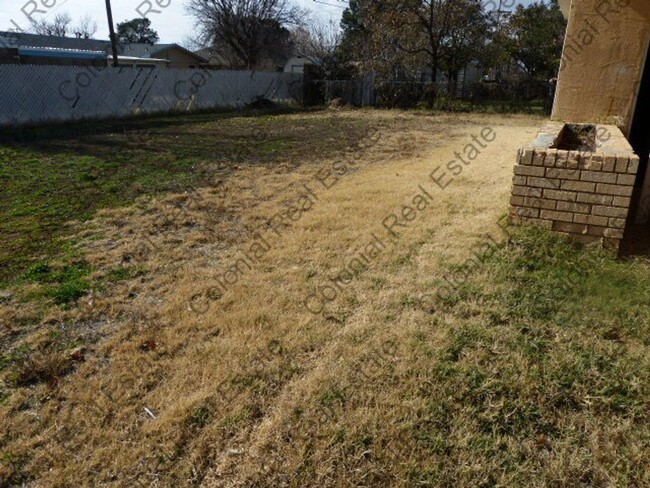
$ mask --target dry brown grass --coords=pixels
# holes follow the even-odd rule
[[[279,166],[242,167],[194,195],[167,195],[132,207],[107,211],[78,231],[84,242],[85,256],[99,275],[122,267],[143,272],[82,299],[76,308],[52,310],[39,328],[22,341],[33,350],[47,346],[53,327],[73,323],[94,340],[72,374],[49,374],[58,380],[17,383],[0,409],[1,479],[27,482],[27,486],[208,486],[624,486],[641,486],[648,473],[633,477],[630,470],[616,470],[617,448],[634,464],[648,459],[629,419],[615,425],[603,425],[601,417],[572,412],[556,420],[564,435],[489,429],[489,425],[508,425],[509,416],[536,426],[534,418],[521,420],[514,388],[486,399],[482,410],[462,399],[471,394],[480,364],[497,383],[501,367],[524,374],[531,361],[492,332],[473,340],[483,345],[461,356],[463,368],[457,369],[449,353],[462,332],[480,335],[481,315],[431,311],[419,299],[433,289],[450,264],[464,261],[485,232],[498,233],[496,222],[507,206],[514,154],[534,137],[541,119],[499,116],[427,116],[396,112],[340,112],[337,117],[362,117],[381,130],[378,144],[358,151],[359,159],[331,190],[318,189],[318,201],[295,222],[286,222],[277,235],[268,233],[272,248],[218,300],[200,299],[207,312],[198,314],[190,308],[249,247],[265,222],[303,194],[302,184],[314,185],[314,175],[336,161],[305,162],[289,171]],[[332,279],[370,241],[372,232],[386,236],[386,249],[318,316],[303,307],[309,294]],[[450,160],[484,127],[492,127],[498,138],[444,191],[435,188],[427,176],[437,166]],[[410,203],[422,183],[434,199],[392,242],[381,225],[385,218]],[[21,315],[14,305],[0,304],[4,317]]]

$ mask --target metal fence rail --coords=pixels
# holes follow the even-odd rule
[[[221,107],[243,107],[260,96],[278,102],[285,102],[302,98],[302,75],[271,72],[191,70],[148,68],[108,68],[41,65],[0,65],[0,125],[23,125],[50,122],[89,119],[116,118],[140,114],[174,111],[188,112],[196,110]]]

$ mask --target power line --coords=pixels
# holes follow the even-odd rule
[[[349,7],[345,6],[333,4],[320,0],[311,0],[315,3],[316,3],[332,7],[342,9],[340,10],[344,10]],[[347,4],[347,0],[338,0],[339,2]]]

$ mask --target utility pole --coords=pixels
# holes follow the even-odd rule
[[[113,67],[118,67],[118,62],[117,41],[114,29],[112,10],[110,0],[106,0],[106,6],[109,28],[111,44],[113,61]]]

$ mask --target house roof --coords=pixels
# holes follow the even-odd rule
[[[111,54],[111,42],[102,40],[85,39],[28,34],[16,32],[0,32],[0,47],[19,48],[46,48],[54,51],[59,50],[66,51],[70,50]],[[199,62],[208,62],[205,58],[184,48],[177,44],[128,43],[120,45],[122,51],[120,55],[137,58],[154,58],[161,53],[169,49],[178,49],[195,58]]]
[[[96,51],[105,52],[107,47],[110,49],[110,42],[98,40],[38,35],[15,32],[4,32],[0,31],[0,37],[5,41],[0,43],[8,47],[18,48],[24,47],[67,49],[86,51]]]
[[[210,64],[223,65],[228,65],[229,63],[227,59],[223,55],[219,53],[217,49],[212,47],[207,47],[194,52],[195,54],[206,59]]]
[[[55,57],[60,58],[62,57],[74,59],[93,59],[102,60],[106,58],[105,52],[71,49],[61,49],[45,47],[30,47],[26,46],[17,48],[20,55],[43,57]]]
[[[149,62],[157,64],[167,64],[171,62],[169,60],[153,58],[149,57],[138,57],[126,56],[118,55],[118,61],[141,62],[145,63]],[[112,56],[108,56],[107,59],[110,61],[112,58]]]
[[[132,43],[130,44],[124,44],[122,54],[144,58],[145,57],[154,57],[169,49],[177,49],[195,58],[200,62],[208,63],[208,59],[197,53],[192,52],[175,43],[169,44],[154,44]]]

